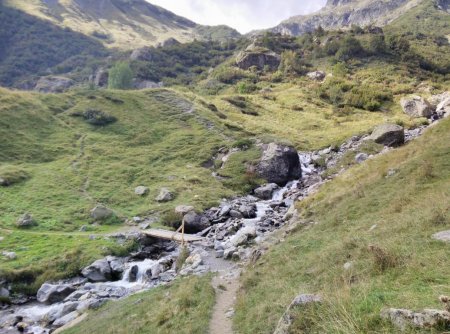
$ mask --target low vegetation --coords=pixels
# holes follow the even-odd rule
[[[418,310],[426,308],[442,308],[437,296],[450,294],[448,283],[450,251],[446,245],[431,238],[432,234],[450,228],[450,180],[449,149],[450,119],[431,129],[422,137],[404,147],[352,168],[333,181],[325,185],[317,194],[298,204],[301,217],[300,224],[295,233],[284,242],[271,248],[254,267],[250,268],[242,277],[242,290],[237,303],[235,325],[239,333],[272,333],[280,317],[295,296],[302,293],[312,293],[322,295],[325,302],[309,308],[298,308],[294,315],[293,333],[393,333],[397,330],[379,317],[381,309],[388,307]],[[428,331],[410,329],[407,333],[428,333]],[[350,263],[348,269],[343,269],[346,263]]]

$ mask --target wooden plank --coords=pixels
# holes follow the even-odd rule
[[[182,242],[183,237],[181,233],[174,232],[160,229],[151,229],[141,232],[144,234],[151,237]],[[184,241],[187,242],[192,242],[201,241],[205,238],[198,236],[194,235],[184,234]]]

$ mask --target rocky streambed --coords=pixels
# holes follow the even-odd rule
[[[121,298],[171,282],[178,276],[199,275],[209,272],[229,272],[239,264],[254,260],[261,255],[258,245],[274,232],[296,218],[295,201],[308,196],[346,168],[338,166],[342,158],[349,151],[355,151],[355,163],[360,163],[372,157],[359,151],[362,145],[369,139],[385,145],[381,154],[422,134],[426,126],[412,130],[406,130],[393,126],[385,126],[375,130],[372,135],[352,137],[340,146],[312,152],[297,152],[298,159],[292,159],[292,148],[285,150],[272,147],[268,149],[289,153],[288,160],[301,169],[301,178],[291,180],[284,187],[272,182],[258,188],[250,195],[224,200],[219,206],[211,208],[200,214],[194,213],[189,206],[184,206],[186,219],[191,220],[193,226],[201,226],[202,230],[198,232],[205,240],[188,245],[190,255],[181,268],[176,269],[176,263],[181,251],[180,246],[174,242],[151,239],[137,232],[119,236],[123,238],[134,238],[140,242],[140,251],[125,258],[108,257],[96,261],[82,270],[81,276],[65,281],[46,283],[39,290],[35,301],[4,307],[0,312],[0,333],[27,333],[39,334],[50,333],[76,319],[90,309],[97,308],[107,301]],[[324,171],[334,167],[335,173],[324,178]],[[280,170],[291,172],[293,166],[280,166]]]

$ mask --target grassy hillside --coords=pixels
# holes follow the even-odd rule
[[[313,293],[322,295],[325,300],[322,304],[306,309],[298,309],[291,333],[392,333],[396,331],[390,324],[382,321],[379,315],[382,308],[388,307],[413,309],[442,308],[437,298],[440,294],[449,295],[448,278],[450,274],[450,249],[446,244],[432,240],[431,234],[450,228],[450,118],[427,132],[424,136],[402,148],[390,152],[351,169],[335,180],[327,184],[315,195],[298,205],[304,225],[282,243],[271,248],[256,265],[248,270],[242,279],[243,287],[237,303],[235,325],[238,333],[272,333],[281,315],[295,296],[301,293]],[[349,261],[353,264],[351,270],[345,270],[343,266]],[[388,170],[393,170],[395,174],[388,176]],[[412,330],[407,333],[420,333]]]
[[[62,332],[66,334],[90,333],[95,334],[143,334],[147,333],[164,334],[181,333],[179,334],[207,333],[208,329],[210,313],[214,304],[214,291],[210,283],[210,276],[200,278],[196,277],[179,279],[168,286],[162,286],[145,293],[140,293],[124,300],[109,303],[97,311],[89,313],[88,318],[80,324]]]

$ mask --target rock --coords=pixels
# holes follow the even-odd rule
[[[82,271],[82,275],[88,279],[89,281],[96,282],[103,282],[111,280],[112,276],[112,271],[109,263],[106,259],[102,259],[96,261],[87,267],[85,267]]]
[[[159,195],[156,197],[156,201],[159,202],[167,202],[172,201],[175,197],[175,195],[166,188],[161,188]]]
[[[70,313],[76,310],[77,310],[78,306],[79,306],[79,302],[71,301],[72,302],[67,302],[63,304],[58,304],[49,311],[46,316],[46,320],[51,321],[61,318]]]
[[[56,320],[55,321],[52,325],[55,327],[61,327],[73,321],[77,318],[79,317],[79,313],[76,311],[74,311]]]
[[[151,279],[153,279],[154,280],[159,278],[160,274],[164,271],[164,267],[160,264],[158,263],[151,267],[150,274],[151,272]]]
[[[220,210],[220,211],[218,215],[222,217],[225,216],[226,216],[230,213],[231,209],[231,206],[227,205],[223,206]]]
[[[203,261],[201,255],[197,253],[194,253],[187,258],[185,262],[185,265],[190,267],[193,269],[197,268],[197,267],[203,263]]]
[[[326,76],[326,73],[322,71],[314,71],[306,74],[308,78],[312,79],[313,80],[319,81],[323,80]]]
[[[144,186],[139,186],[135,188],[135,194],[139,196],[144,196],[148,194],[149,190],[149,188]]]
[[[312,303],[317,303],[322,301],[322,300],[321,296],[316,295],[312,294],[300,294],[292,301],[291,305],[294,306],[306,305]]]
[[[347,271],[353,268],[353,263],[351,262],[346,262],[343,267],[345,271],[346,270]]]
[[[192,211],[194,211],[194,207],[193,206],[185,205],[180,205],[175,208],[175,213],[181,215],[179,216],[183,216]]]
[[[275,70],[279,67],[281,60],[281,56],[272,51],[262,48],[258,49],[248,49],[239,53],[236,59],[236,65],[240,68],[246,70],[254,66],[260,70],[263,70],[265,66],[269,66],[270,70]]]
[[[423,98],[419,96],[412,96],[401,99],[401,105],[403,109],[406,114],[412,117],[430,117],[434,111],[430,103]]]
[[[264,200],[268,200],[272,198],[272,195],[275,190],[279,189],[278,185],[274,183],[270,183],[256,189],[255,190],[254,192],[257,197]]]
[[[130,60],[134,61],[138,60],[139,61],[151,61],[153,58],[153,49],[149,47],[143,47],[133,50],[133,51],[130,56]]]
[[[437,233],[432,236],[433,238],[433,239],[445,242],[450,242],[450,230],[446,231],[444,231]]]
[[[36,225],[36,223],[32,216],[28,213],[25,213],[24,215],[19,218],[16,222],[16,226],[20,228],[27,228]]]
[[[37,294],[37,300],[42,303],[52,304],[57,303],[62,301],[72,293],[75,291],[75,288],[69,285],[63,285],[65,284],[57,285],[49,284],[45,282],[38,291]]]
[[[118,276],[124,272],[125,270],[125,260],[122,258],[120,258],[112,256],[109,256],[105,258],[108,262],[112,272],[113,276]]]
[[[249,239],[256,237],[257,234],[256,229],[254,226],[247,226],[238,231],[234,236],[230,238],[229,243],[232,247],[237,247],[246,244]]]
[[[109,76],[109,72],[105,69],[103,68],[99,68],[96,72],[94,78],[94,84],[99,87],[106,87],[108,84]]]
[[[87,225],[84,225],[80,227],[79,232],[86,232],[88,228]]]
[[[361,163],[367,160],[369,156],[365,153],[358,153],[355,157],[355,162],[357,163]]]
[[[183,218],[185,227],[185,232],[191,234],[197,233],[202,231],[207,228],[210,227],[211,224],[208,218],[193,211],[186,213]]]
[[[450,313],[447,311],[428,309],[424,310],[420,312],[415,312],[405,309],[398,309],[391,308],[381,311],[381,317],[385,319],[389,320],[397,327],[401,330],[405,330],[409,327],[428,328],[426,329],[439,328],[447,328],[450,324]]]
[[[96,207],[91,210],[90,215],[94,220],[105,220],[113,216],[114,214],[114,212],[110,209],[102,205],[97,205]]]
[[[65,91],[71,87],[76,83],[71,79],[59,76],[48,76],[46,77],[41,77],[36,84],[34,90],[44,93],[61,93]]]
[[[3,298],[9,298],[10,294],[9,290],[3,287],[0,287],[0,297]]]
[[[241,205],[238,210],[242,215],[244,218],[249,219],[256,218],[257,213],[257,209],[256,205]]]
[[[274,183],[283,186],[289,181],[299,179],[301,176],[301,168],[298,153],[293,147],[285,146],[274,143],[270,143],[264,150],[261,160],[257,166],[257,172],[259,176],[265,179],[270,183]]]
[[[138,89],[136,90],[149,89],[160,88],[164,86],[163,82],[156,82],[148,80],[143,80],[135,78],[134,80],[133,78],[132,84],[133,88]]]
[[[384,125],[377,126],[372,133],[368,138],[375,141],[376,143],[385,145],[386,146],[391,146],[393,147],[401,145],[405,142],[405,135],[404,128],[398,125],[394,124],[382,124]]]
[[[441,94],[435,95],[433,95],[429,100],[430,104],[434,107],[437,112],[442,111],[450,110],[450,92],[448,91]]]
[[[232,246],[232,247],[225,249],[224,252],[223,257],[226,259],[230,259],[236,251],[237,250],[236,247]]]
[[[11,260],[15,260],[17,257],[16,253],[14,252],[3,251],[2,254],[6,259]]]
[[[135,266],[132,266],[128,274],[128,281],[131,282],[136,282],[139,270],[139,267],[137,265],[133,265]]]
[[[244,218],[243,214],[242,213],[234,209],[229,211],[229,216],[233,218],[239,219]]]

